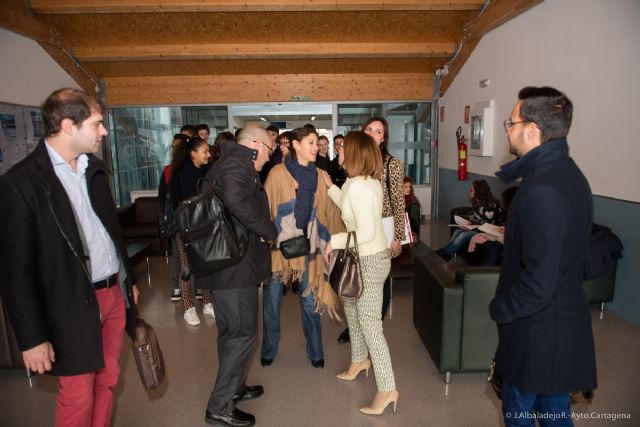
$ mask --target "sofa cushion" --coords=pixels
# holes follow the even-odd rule
[[[157,197],[142,197],[135,200],[135,222],[138,224],[158,224],[159,220],[159,203]]]
[[[149,237],[158,237],[158,229],[157,225],[151,224],[137,224],[122,229],[124,238]]]

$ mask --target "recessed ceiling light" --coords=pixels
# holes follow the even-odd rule
[[[310,120],[313,121],[316,119],[316,116],[312,116]]]
[[[264,117],[260,117],[260,121],[261,120],[266,122],[268,120]]]

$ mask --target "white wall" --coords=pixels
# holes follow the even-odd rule
[[[73,79],[34,41],[4,29],[0,27],[0,102],[10,103],[33,106],[39,106],[52,91],[63,87],[79,87]]]
[[[574,104],[573,124],[568,138],[572,155],[589,180],[594,194],[626,200],[640,202],[640,168],[638,164],[640,144],[640,119],[639,115],[640,87],[638,80],[640,65],[640,2],[636,0],[548,0],[484,36],[447,91],[440,104],[445,106],[445,122],[440,124],[439,166],[449,169],[457,169],[455,131],[463,122],[464,106],[491,99],[495,100],[494,157],[470,157],[469,171],[492,176],[500,165],[512,159],[502,123],[510,114],[519,90],[525,86],[553,86],[567,94]],[[479,81],[488,78],[492,82],[488,88],[479,88]]]
[[[421,206],[421,215],[426,215],[428,218],[431,214],[431,191],[432,187],[429,185],[414,185],[414,193],[419,202]]]

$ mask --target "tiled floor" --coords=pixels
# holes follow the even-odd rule
[[[281,350],[273,364],[266,368],[260,366],[258,353],[254,358],[248,384],[263,384],[267,393],[259,399],[241,403],[240,408],[256,415],[259,426],[501,426],[500,404],[488,387],[485,374],[454,374],[450,385],[446,387],[412,325],[412,291],[410,282],[397,281],[394,287],[393,318],[385,320],[384,326],[390,349],[400,396],[397,415],[389,409],[383,416],[374,417],[361,414],[358,409],[368,403],[375,393],[374,378],[362,376],[352,383],[338,381],[334,375],[345,369],[349,362],[349,346],[337,344],[336,339],[343,326],[323,317],[323,332],[326,365],[324,369],[314,369],[306,358],[297,295],[290,292],[283,299]],[[201,304],[198,308],[202,323],[198,328],[185,325],[180,305],[169,301],[169,267],[161,256],[151,260],[151,283],[146,283],[146,263],[139,264],[136,270],[141,278],[141,314],[157,331],[169,371],[162,389],[149,393],[142,388],[127,341],[123,351],[122,370],[114,416],[114,426],[203,426],[204,408],[216,374],[217,361],[215,320],[201,315]],[[640,326],[632,324],[613,313],[607,312],[602,320],[594,307],[593,320],[598,362],[599,386],[593,405],[575,405],[574,412],[581,416],[601,417],[575,421],[577,426],[597,426],[614,424],[609,417],[628,413],[631,419],[618,419],[614,425],[640,427]],[[0,426],[53,426],[56,380],[46,376],[37,376],[31,389],[22,370],[0,370]],[[449,235],[445,224],[423,225],[423,240],[441,245]]]

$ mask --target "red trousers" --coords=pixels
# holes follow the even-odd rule
[[[59,390],[56,400],[56,427],[97,427],[110,426],[113,401],[113,390],[117,383],[120,370],[119,362],[123,341],[123,337],[126,320],[125,303],[119,285],[104,289],[97,290],[96,294],[101,317],[101,333],[105,366],[98,371],[74,376],[59,376]]]

